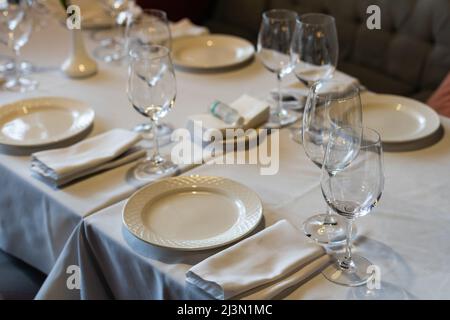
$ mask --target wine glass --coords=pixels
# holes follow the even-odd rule
[[[101,45],[94,50],[94,55],[99,59],[108,63],[120,61],[126,56],[125,45],[125,27],[128,21],[129,9],[133,5],[133,1],[129,0],[100,0],[100,3],[111,16],[114,20],[116,28],[115,32],[116,34],[110,38],[102,40]]]
[[[139,180],[154,180],[159,175],[174,172],[177,166],[159,153],[157,136],[155,132],[158,120],[166,115],[172,108],[175,102],[176,94],[176,80],[169,49],[165,47],[157,45],[136,45],[131,49],[129,66],[127,91],[129,100],[136,111],[149,119],[153,133],[153,152],[149,151],[145,160],[139,163],[134,172],[134,176]]]
[[[32,90],[36,88],[37,82],[24,76],[23,70],[20,66],[20,50],[28,41],[33,28],[33,21],[28,0],[5,0],[0,2],[0,42],[10,48],[14,51],[14,58],[12,63],[14,66],[14,75],[3,84],[4,89],[12,91],[18,91],[22,92]]]
[[[276,74],[277,78],[278,99],[276,102],[276,107],[272,109],[268,125],[272,127],[278,127],[290,124],[296,121],[297,117],[289,113],[284,109],[282,105],[281,86],[282,78],[293,70],[296,59],[292,46],[298,26],[297,13],[293,11],[282,9],[273,9],[263,13],[258,38],[257,50],[258,56],[265,67],[271,72]]]
[[[302,129],[303,146],[306,154],[310,160],[320,168],[323,162],[330,132],[333,128],[345,126],[358,128],[362,127],[362,109],[358,85],[350,84],[345,86],[333,79],[329,79],[314,83],[310,89],[304,111]],[[317,214],[307,219],[303,224],[303,230],[308,237],[320,244],[327,245],[332,245],[344,243],[346,236],[346,232],[345,228],[346,224],[345,219],[337,215],[332,215],[327,206],[327,212],[322,214]]]
[[[297,59],[294,71],[297,78],[308,86],[310,86],[315,82],[324,79],[331,78],[336,68],[338,60],[338,39],[334,17],[328,15],[315,13],[305,14],[300,16],[298,34],[294,40],[294,50],[296,53]]]
[[[315,13],[301,15],[299,19],[299,26],[297,35],[294,40],[293,49],[296,54],[297,59],[294,70],[296,77],[309,88],[315,82],[332,77],[336,68],[338,59],[338,40],[334,17],[328,15]],[[301,128],[298,128],[292,132],[292,137],[295,142],[301,143]]]
[[[352,239],[351,234],[354,220],[369,213],[379,202],[384,186],[383,153],[380,135],[374,130],[362,127],[360,131],[353,128],[343,127],[334,129],[330,135],[322,170],[321,189],[326,202],[336,213],[345,218],[347,225],[347,237],[345,253],[336,257],[336,262],[325,269],[323,273],[326,278],[335,283],[347,286],[358,286],[366,283],[372,275],[368,273],[371,262],[361,256],[352,254]]]
[[[127,53],[135,46],[148,44],[149,45],[160,45],[171,49],[171,34],[169,26],[169,22],[165,11],[154,9],[144,9],[142,13],[131,18],[126,28],[126,41]],[[173,130],[172,126],[166,123],[159,123],[157,127],[157,137],[164,137],[164,139],[160,139],[159,143],[166,142],[167,144],[171,140],[166,138]],[[134,131],[141,133],[145,139],[153,140],[151,124],[149,123],[138,124],[134,129]]]

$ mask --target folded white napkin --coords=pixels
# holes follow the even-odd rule
[[[237,111],[244,119],[244,123],[240,128],[246,130],[250,128],[257,128],[268,120],[270,113],[270,107],[268,103],[245,94],[236,100],[228,105]],[[203,138],[209,142],[209,137],[205,137],[205,132],[209,133],[211,136],[215,134],[211,131],[219,130],[225,138],[226,129],[233,128],[238,128],[218,118],[210,113],[200,114],[192,115],[188,117],[186,126],[191,133],[191,136],[201,140]]]
[[[300,231],[295,228],[286,220],[282,220],[256,234],[210,257],[191,268],[186,275],[186,281],[198,287],[217,299],[228,299],[240,295],[245,295],[249,299],[268,299],[288,288],[303,281],[324,268],[330,260],[322,247],[306,243]]]
[[[31,170],[45,181],[57,186],[61,186],[78,178],[122,165],[135,160],[145,155],[145,151],[132,147],[142,139],[141,135],[124,129],[113,129],[65,148],[43,151],[32,154]]]
[[[196,36],[205,34],[209,33],[209,30],[205,27],[200,26],[193,24],[188,18],[184,18],[180,20],[179,21],[170,23],[170,27],[171,33],[172,38],[176,38],[186,36]]]

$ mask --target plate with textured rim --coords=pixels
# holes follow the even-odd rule
[[[16,147],[38,147],[60,142],[75,136],[90,128],[94,120],[95,112],[83,102],[78,100],[59,97],[41,97],[22,100],[0,106],[0,145]]]
[[[175,65],[182,68],[192,70],[218,70],[235,66],[245,63],[254,56],[255,50],[253,44],[246,40],[235,36],[219,34],[210,34],[201,36],[185,37],[177,39],[172,43],[172,57]]]
[[[155,182],[134,193],[124,206],[122,216],[124,224],[133,235],[144,241],[157,246],[181,250],[203,250],[219,247],[233,242],[252,232],[262,219],[262,204],[256,193],[243,185],[232,180],[220,177],[194,175],[168,178]]]
[[[382,141],[386,143],[403,143],[418,140],[426,137],[432,134],[438,130],[440,125],[440,120],[438,114],[431,108],[421,102],[408,98],[394,95],[376,94],[361,95],[363,110],[363,117],[364,125],[377,130],[380,134]]]

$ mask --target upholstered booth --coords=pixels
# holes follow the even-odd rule
[[[212,11],[212,16],[205,24],[214,32],[229,33],[238,35],[255,42],[257,35],[262,12],[271,8],[284,8],[296,10],[300,14],[308,12],[320,12],[335,16],[339,36],[340,56],[338,68],[356,77],[372,91],[405,95],[425,101],[439,85],[450,69],[450,0],[244,0],[218,0]],[[381,10],[381,30],[369,30],[366,25],[366,21],[369,16],[366,12],[368,5],[377,4]]]

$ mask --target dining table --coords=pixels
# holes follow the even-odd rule
[[[84,218],[129,196],[141,186],[127,179],[129,171],[134,167],[135,163],[128,164],[93,176],[60,189],[53,188],[33,177],[30,170],[31,154],[34,150],[21,150],[0,147],[0,175],[2,183],[2,192],[0,196],[0,248],[24,261],[45,273],[49,273],[67,240],[74,229]],[[131,129],[147,120],[136,112],[128,100],[126,92],[127,74],[127,67],[125,63],[108,64],[97,60],[99,70],[95,76],[83,79],[73,79],[66,76],[61,70],[61,66],[71,53],[71,33],[59,19],[49,17],[46,26],[34,33],[27,44],[22,48],[21,59],[31,62],[35,71],[29,76],[39,82],[38,90],[22,93],[0,91],[0,104],[5,105],[19,100],[40,97],[60,97],[77,99],[85,103],[95,111],[95,121],[89,137],[116,128]],[[210,104],[217,99],[228,102],[233,101],[244,93],[256,95],[262,92],[268,92],[275,85],[275,80],[255,60],[245,67],[224,73],[199,74],[177,71],[177,97],[173,111],[163,120],[176,128],[185,128],[188,115],[205,113]],[[87,51],[91,52],[100,44],[95,35],[98,30],[84,30],[83,34]],[[0,55],[12,56],[5,46],[0,46]],[[170,153],[171,146],[161,150],[164,155]],[[188,169],[188,165],[179,167],[178,173]]]
[[[130,183],[127,177],[133,163],[89,177],[64,188],[54,189],[34,178],[30,171],[30,154],[17,154],[3,149],[0,155],[0,175],[3,186],[0,196],[0,248],[48,274],[47,278],[36,299],[210,299],[207,294],[186,282],[186,272],[193,266],[223,249],[219,248],[199,251],[182,251],[154,246],[137,238],[128,231],[122,222],[122,211],[129,197],[142,186]],[[370,290],[365,286],[351,288],[332,284],[319,271],[303,282],[287,289],[275,298],[286,299],[440,299],[450,297],[450,254],[450,196],[450,118],[440,117],[442,133],[438,140],[428,145],[401,151],[384,152],[385,187],[378,206],[368,215],[357,220],[356,226],[355,251],[368,258],[381,272],[381,289]],[[125,90],[127,74],[126,65],[99,62],[99,72],[91,78],[76,80],[65,77],[59,68],[69,51],[70,34],[59,21],[51,20],[45,29],[35,33],[23,50],[23,57],[39,67],[32,76],[40,82],[37,91],[24,94],[0,92],[1,105],[20,99],[47,96],[68,97],[84,101],[95,110],[95,121],[90,136],[115,128],[132,128],[144,120],[129,104]],[[301,145],[292,139],[293,128],[287,127],[276,131],[279,161],[277,173],[269,175],[260,174],[264,164],[219,164],[211,159],[200,165],[179,170],[177,174],[199,176],[219,176],[234,180],[255,191],[262,201],[264,216],[255,233],[285,218],[302,233],[302,221],[327,208],[320,188],[320,171],[307,157]],[[208,73],[196,73],[176,69],[177,96],[174,108],[164,120],[177,128],[184,128],[189,115],[203,113],[214,99],[230,102],[245,94],[260,97],[267,96],[276,83],[274,75],[268,72],[256,58],[237,69]],[[79,268],[80,286],[67,286],[72,265]],[[89,52],[99,44],[91,37],[91,30],[82,32]],[[292,77],[287,77],[285,84],[296,80]],[[171,152],[169,144],[161,151]],[[311,241],[305,235],[304,242]],[[0,53],[7,54],[3,47]]]

